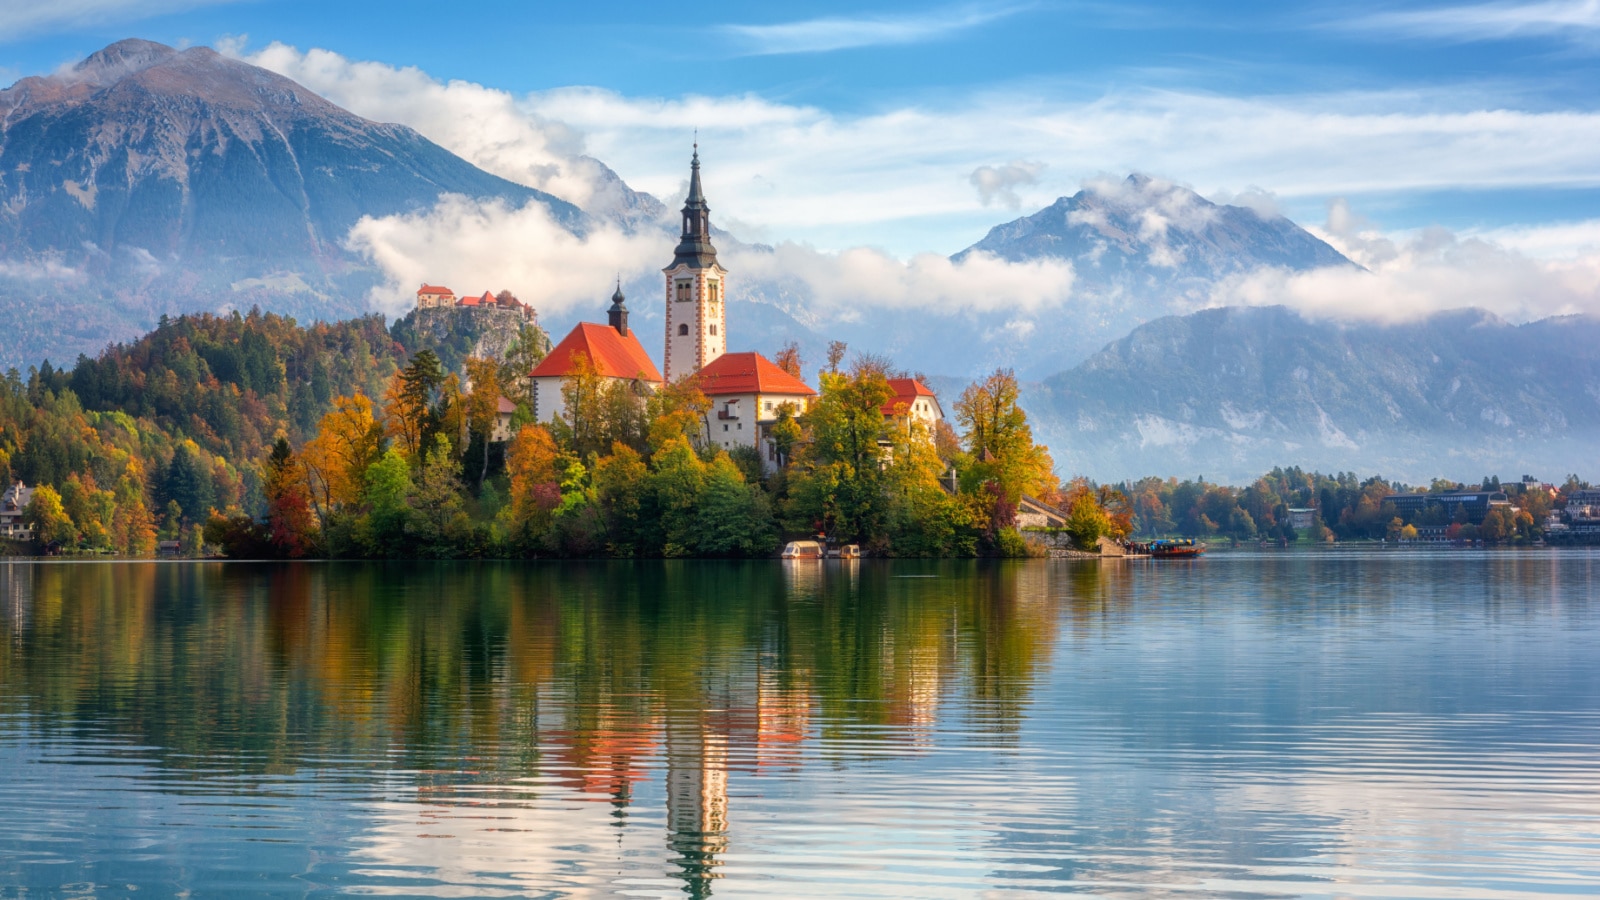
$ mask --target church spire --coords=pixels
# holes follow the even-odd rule
[[[709,219],[709,208],[703,192],[698,155],[698,145],[696,140],[691,166],[691,181],[685,205],[682,210],[683,227],[680,242],[676,249],[674,262],[687,264],[695,268],[705,268],[715,263],[716,251],[711,242]]]
[[[620,285],[620,275],[617,281],[617,287],[612,299],[612,305],[608,311],[608,324],[626,338],[628,332],[628,311],[625,305],[625,298]]]

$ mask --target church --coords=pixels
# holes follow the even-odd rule
[[[741,446],[756,448],[766,467],[776,467],[779,458],[767,433],[787,403],[797,415],[808,409],[818,392],[757,352],[728,352],[726,303],[728,271],[717,261],[696,146],[691,164],[690,187],[681,215],[681,235],[672,260],[664,269],[664,373],[658,372],[628,321],[628,312],[620,283],[613,296],[606,325],[580,323],[530,372],[535,420],[546,424],[566,414],[561,385],[572,374],[578,354],[585,354],[602,379],[631,381],[640,394],[694,375],[712,403],[706,437],[714,445],[728,450]],[[897,397],[884,413],[921,416],[938,408],[932,392],[918,382],[913,385],[895,385]]]

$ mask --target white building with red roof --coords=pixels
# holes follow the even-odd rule
[[[620,285],[613,297],[608,324],[580,323],[531,371],[530,375],[535,421],[547,423],[567,416],[562,388],[575,370],[579,355],[586,356],[599,376],[610,381],[620,380],[632,382],[642,392],[655,390],[663,382],[661,375],[627,323],[628,315]]]
[[[696,376],[700,389],[713,402],[708,421],[711,445],[729,450],[741,446],[755,447],[760,451],[765,464],[771,467],[777,465],[777,455],[768,433],[770,426],[776,422],[783,406],[789,403],[795,416],[805,412],[817,396],[816,391],[760,354],[753,352],[723,353],[700,369]]]
[[[897,378],[887,380],[896,395],[882,406],[882,412],[887,419],[924,424],[930,436],[939,422],[945,418],[937,395],[919,380],[912,378]]]

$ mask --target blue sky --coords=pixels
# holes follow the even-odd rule
[[[1306,225],[1321,225],[1338,199],[1389,236],[1438,224],[1462,235],[1486,235],[1526,253],[1576,253],[1600,241],[1600,79],[1600,0],[1535,0],[1531,2],[1286,4],[1254,2],[856,4],[419,2],[415,0],[55,0],[0,10],[0,73],[10,78],[50,72],[122,36],[221,47],[299,79],[366,116],[405,122],[482,166],[513,176],[539,159],[509,160],[505,141],[478,140],[464,131],[532,128],[551,154],[588,152],[614,167],[629,183],[669,200],[681,188],[688,135],[699,126],[713,205],[723,223],[756,240],[797,240],[830,251],[866,244],[900,256],[958,251],[994,224],[1037,209],[1091,179],[1141,170],[1188,185],[1216,200],[1254,195]],[[523,122],[424,111],[405,100],[457,81],[484,88],[472,96]]]

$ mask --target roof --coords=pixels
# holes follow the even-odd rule
[[[574,354],[586,353],[602,376],[620,378],[641,378],[647,381],[662,382],[662,377],[632,331],[625,336],[609,326],[591,323],[580,323],[558,344],[554,347],[540,364],[532,370],[529,377],[564,377],[572,372]]]
[[[724,353],[698,371],[697,376],[702,392],[709,396],[752,393],[815,396],[816,391],[756,352]]]
[[[453,291],[446,287],[431,285],[425,283],[419,289],[417,293],[420,294],[430,293],[435,294],[453,294]]]
[[[888,379],[888,384],[895,393],[894,397],[882,407],[882,412],[886,415],[894,415],[899,407],[903,405],[908,409],[920,397],[932,398],[937,404],[937,396],[933,391],[916,379],[910,378]]]
[[[502,395],[498,397],[497,406],[497,410],[499,414],[511,414],[516,412],[516,405],[510,400]]]

